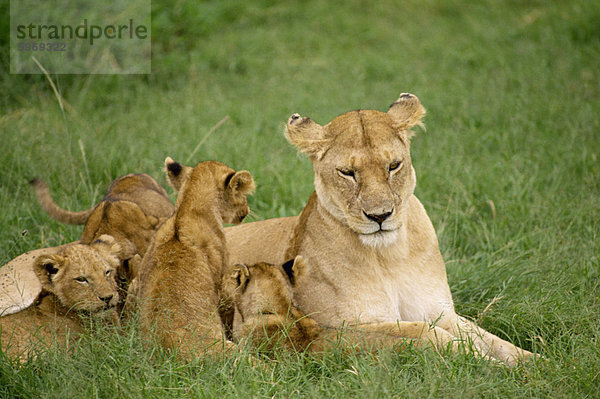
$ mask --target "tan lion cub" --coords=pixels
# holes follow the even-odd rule
[[[101,314],[114,322],[118,322],[115,308],[120,298],[115,278],[121,248],[112,236],[104,235],[90,244],[76,244],[65,247],[55,254],[38,256],[34,262],[33,270],[42,285],[41,293],[32,305],[18,312],[0,317],[1,342],[3,351],[9,356],[18,356],[25,360],[35,346],[46,347],[54,343],[65,346],[81,331],[81,314]]]
[[[140,326],[143,336],[154,336],[160,345],[166,348],[178,350],[180,356],[187,358],[194,354],[215,353],[223,350],[223,330],[218,312],[223,267],[227,262],[223,223],[240,223],[249,212],[246,195],[255,190],[254,180],[248,171],[236,171],[221,163],[212,160],[200,163],[193,168],[184,166],[167,158],[165,162],[168,176],[179,188],[175,212],[158,230],[141,264],[138,280],[131,286],[140,309]]]
[[[165,190],[150,176],[146,174],[127,174],[116,179],[112,182],[101,202],[94,207],[84,211],[75,212],[62,209],[55,203],[45,182],[40,179],[33,179],[30,183],[34,189],[42,208],[54,219],[66,224],[85,224],[81,237],[80,242],[84,244],[93,242],[103,234],[108,234],[114,237],[123,249],[121,264],[118,270],[118,280],[121,293],[120,309],[124,304],[129,284],[136,276],[136,266],[145,253],[152,237],[160,224],[173,213],[174,208],[169,199]]]
[[[294,304],[292,290],[297,280],[307,274],[307,264],[299,255],[296,259],[279,266],[263,263],[259,263],[249,266],[238,264],[232,266],[224,277],[223,288],[226,297],[233,302],[234,309],[233,336],[235,341],[249,339],[251,343],[263,350],[270,351],[276,346],[292,350],[319,353],[340,345],[345,349],[364,350],[395,346],[401,349],[408,339],[414,340],[415,345],[427,345],[439,349],[449,346],[453,350],[457,350],[457,343],[451,335],[440,329],[436,329],[423,322],[417,322],[400,326],[395,323],[384,323],[373,325],[342,328],[323,328],[314,320],[298,310]]]

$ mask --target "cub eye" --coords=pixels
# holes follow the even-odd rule
[[[401,162],[399,161],[393,161],[389,166],[389,171],[392,172],[396,170],[401,166]]]
[[[355,173],[353,170],[347,169],[337,169],[338,173],[343,176],[345,177],[349,177],[353,179],[355,179]]]
[[[112,274],[113,270],[107,270],[105,273],[106,277],[108,277]]]
[[[86,277],[82,276],[75,278],[75,280],[81,283],[88,283],[88,279]]]

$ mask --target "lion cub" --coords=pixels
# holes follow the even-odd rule
[[[426,345],[441,349],[449,345],[450,349],[457,350],[456,344],[450,335],[438,337],[433,334],[429,325],[416,322],[409,326],[399,326],[395,323],[388,323],[342,328],[331,328],[323,327],[300,311],[294,305],[292,289],[298,279],[307,274],[307,262],[299,255],[293,260],[281,265],[259,263],[249,266],[238,264],[231,266],[224,276],[223,287],[225,297],[233,303],[234,310],[233,327],[233,337],[236,342],[245,339],[267,352],[279,347],[291,350],[319,353],[339,346],[347,350],[366,350],[384,347],[393,347],[402,348],[409,338],[417,346]]]
[[[240,223],[249,212],[246,195],[255,190],[254,180],[248,171],[236,171],[221,163],[212,160],[200,163],[193,168],[184,166],[168,158],[165,162],[169,177],[179,190],[174,214],[159,228],[149,249],[141,262],[138,280],[133,282],[131,292],[140,308],[140,326],[143,336],[154,336],[160,345],[166,348],[178,350],[180,356],[187,358],[194,354],[211,353],[222,350],[223,330],[218,311],[223,267],[227,262],[223,223]]]
[[[173,214],[174,207],[168,198],[165,190],[150,176],[146,174],[128,174],[115,179],[110,185],[106,194],[100,203],[94,207],[84,211],[75,212],[62,209],[54,201],[45,182],[39,178],[29,181],[35,191],[41,206],[51,217],[63,223],[72,224],[85,224],[80,242],[86,244],[94,241],[104,234],[108,234],[114,237],[123,249],[121,264],[118,270],[118,280],[120,285],[122,302],[118,305],[123,305],[129,284],[136,274],[136,266],[144,255],[153,235],[160,224]]]
[[[115,277],[121,247],[112,236],[104,235],[90,245],[78,244],[65,247],[54,255],[41,255],[36,258],[33,269],[41,284],[42,290],[34,304],[18,312],[0,317],[1,343],[3,351],[10,356],[18,356],[25,360],[36,345],[48,346],[54,343],[65,346],[82,328],[81,318],[82,314],[101,314],[114,322],[118,322],[115,308],[120,298]]]
[[[234,309],[232,332],[233,340],[238,342],[244,339],[250,339],[251,343],[269,352],[276,346],[299,351],[321,349],[321,343],[318,342],[323,330],[316,322],[302,313],[293,305],[292,288],[293,282],[305,272],[306,264],[300,256],[293,262],[286,262],[283,266],[264,263],[259,263],[249,266],[238,264],[229,267],[223,278],[223,292],[224,300],[230,303]]]

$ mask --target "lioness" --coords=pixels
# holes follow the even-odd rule
[[[276,346],[299,351],[318,353],[342,345],[344,349],[369,349],[385,346],[390,347],[395,345],[402,348],[406,338],[414,338],[416,345],[433,345],[437,348],[449,347],[456,350],[457,344],[452,335],[438,327],[431,327],[428,323],[422,322],[406,323],[400,327],[395,323],[379,323],[356,328],[348,326],[341,328],[323,328],[314,320],[297,309],[294,303],[292,288],[301,279],[308,274],[307,263],[299,256],[283,265],[275,265],[260,263],[249,266],[238,264],[231,266],[224,276],[223,287],[225,297],[232,302],[235,310],[233,325],[233,337],[235,341],[249,340],[263,350],[270,351]]]
[[[81,331],[81,315],[107,311],[102,315],[117,323],[117,315],[115,310],[119,297],[115,276],[121,250],[120,246],[110,235],[104,235],[90,244],[78,244],[65,246],[53,255],[44,254],[36,257],[33,269],[42,287],[41,292],[32,305],[16,313],[0,317],[1,342],[3,351],[10,356],[17,356],[24,360],[38,346],[46,347],[54,343],[65,345]]]
[[[250,264],[261,261],[278,264],[301,254],[311,266],[311,273],[294,286],[294,297],[300,310],[314,318],[320,325],[334,327],[392,322],[398,322],[399,326],[416,321],[432,323],[453,335],[470,339],[482,354],[512,364],[532,354],[480,328],[470,321],[456,314],[435,232],[423,206],[413,193],[417,180],[411,163],[410,148],[411,128],[421,123],[425,110],[416,96],[404,92],[386,113],[373,110],[361,110],[344,113],[323,127],[306,117],[295,114],[289,118],[286,129],[287,140],[310,158],[313,164],[315,190],[300,216],[252,223],[227,229],[226,236],[232,262]]]
[[[249,212],[246,195],[254,189],[254,180],[248,171],[236,171],[219,162],[209,161],[200,163],[193,168],[184,166],[168,158],[165,162],[170,179],[180,188],[177,199],[175,213],[158,230],[148,251],[142,261],[138,278],[132,285],[130,293],[140,308],[140,325],[143,336],[154,336],[163,347],[178,350],[178,354],[185,359],[196,354],[217,352],[222,349],[223,331],[218,311],[223,267],[228,260],[222,223],[240,223]],[[226,342],[228,348],[232,343]]]
[[[84,211],[74,212],[62,209],[54,201],[45,182],[40,179],[33,179],[30,183],[34,188],[39,201],[43,209],[52,217],[61,222],[71,224],[85,224],[80,243],[91,243],[104,234],[112,235],[123,248],[123,257],[121,266],[118,271],[118,278],[120,282],[124,302],[129,282],[135,277],[135,262],[131,262],[137,253],[140,257],[144,255],[151,239],[159,224],[168,218],[173,212],[174,208],[165,191],[152,177],[146,174],[128,174],[114,180],[110,185],[105,196],[99,204],[94,207]]]

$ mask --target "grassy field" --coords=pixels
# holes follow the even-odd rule
[[[542,353],[549,360],[510,369],[462,355],[439,355],[410,348],[401,353],[342,355],[336,352],[319,359],[284,353],[252,365],[245,355],[183,363],[154,348],[144,350],[133,326],[120,335],[102,328],[85,338],[75,354],[52,350],[18,368],[0,354],[0,398],[346,397],[374,398],[475,397],[600,397],[600,164],[600,2],[584,0],[474,1],[444,0],[298,2],[153,0],[153,74],[144,76],[52,75],[66,106],[64,115],[45,77],[8,75],[8,0],[1,0],[0,69],[0,265],[28,250],[77,240],[82,228],[57,224],[41,211],[26,181],[37,175],[47,180],[58,204],[71,210],[87,209],[99,200],[112,179],[130,172],[148,172],[166,186],[161,167],[166,155],[188,164],[212,158],[253,172],[259,188],[250,201],[255,220],[298,214],[313,189],[311,164],[283,139],[283,126],[290,113],[298,112],[324,124],[342,112],[357,108],[385,110],[401,91],[417,94],[428,111],[426,131],[413,138],[412,152],[418,180],[416,193],[425,206],[437,231],[458,313],[474,318],[484,328],[525,348]]]

